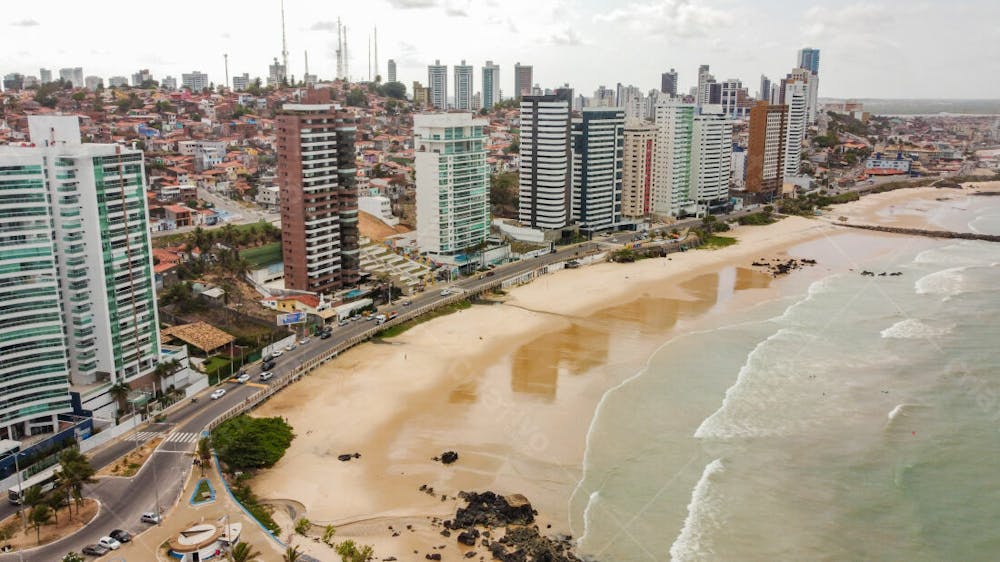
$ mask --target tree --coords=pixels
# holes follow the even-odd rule
[[[373,556],[374,552],[373,547],[368,545],[364,545],[359,548],[351,539],[337,545],[335,549],[336,553],[341,556],[342,562],[366,562]]]
[[[282,559],[285,562],[298,562],[302,557],[302,552],[298,550],[298,547],[292,547],[287,547]]]
[[[109,393],[113,399],[117,402],[117,407],[119,412],[124,411],[126,400],[131,389],[125,382],[118,382],[109,389]]]
[[[347,94],[345,102],[348,106],[361,107],[367,107],[367,97],[364,91],[359,88],[354,88]]]
[[[73,448],[69,448],[61,452],[59,456],[60,466],[73,497],[77,505],[77,513],[79,513],[79,509],[83,499],[83,485],[97,482],[94,476],[96,471],[86,456],[77,449]]]
[[[36,531],[36,542],[40,543],[40,527],[51,523],[52,516],[51,509],[47,504],[41,503],[33,508],[29,517],[29,521]]]
[[[398,100],[402,100],[406,99],[406,88],[405,84],[398,82],[389,82],[380,86],[378,90],[380,95]]]
[[[69,552],[62,558],[61,562],[86,562],[82,555],[75,552]]]
[[[210,440],[207,436],[198,440],[197,453],[201,466],[201,472],[204,476],[206,466],[210,465],[211,459],[211,449]]]
[[[254,418],[243,415],[227,421],[214,430],[211,437],[218,458],[236,470],[259,468],[268,468],[274,465],[284,454],[294,437],[293,429],[281,417],[262,418]]]
[[[239,541],[234,545],[229,555],[231,562],[255,562],[261,554],[260,552],[253,549],[252,545],[243,541]]]

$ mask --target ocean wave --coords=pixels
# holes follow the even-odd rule
[[[881,331],[881,338],[906,339],[921,339],[941,336],[949,333],[954,326],[940,327],[931,326],[917,319],[907,319],[898,322],[888,328]]]
[[[817,296],[831,292],[835,289],[834,284],[843,274],[834,274],[822,278],[811,283],[807,290],[805,297],[787,307],[783,313],[778,317],[774,319],[779,322],[786,322],[791,321],[795,313],[798,309],[807,305]]]
[[[965,279],[963,272],[968,269],[968,266],[955,267],[929,274],[917,280],[914,285],[917,294],[923,294],[942,295],[948,298],[959,294],[964,291]]]
[[[891,427],[907,416],[908,416],[910,411],[917,409],[926,408],[926,405],[902,403],[895,406],[887,415],[888,419],[886,425],[887,428]]]
[[[1000,258],[1000,249],[993,243],[969,240],[954,243],[922,251],[914,258],[913,263],[919,265],[957,266],[968,265],[979,265],[988,260],[994,261]]]
[[[712,496],[711,479],[725,470],[721,459],[717,459],[707,465],[701,477],[693,489],[691,500],[688,506],[688,514],[684,522],[680,533],[670,548],[671,559],[677,562],[703,559],[712,557],[712,550],[706,539],[711,534],[722,529],[721,513],[722,503],[720,499]]]

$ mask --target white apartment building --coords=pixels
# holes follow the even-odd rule
[[[389,59],[387,63],[387,74],[388,82],[397,82],[397,67],[396,63],[393,59]]]
[[[785,87],[785,104],[788,106],[784,161],[784,177],[788,178],[800,176],[801,153],[807,125],[809,88],[805,82],[797,81],[788,81]]]
[[[107,390],[115,383],[154,384],[153,380],[139,381],[152,373],[159,358],[159,345],[142,153],[115,145],[81,143],[77,116],[31,116],[28,124],[33,147],[0,147],[0,163],[14,174],[0,176],[1,183],[20,176],[23,185],[30,188],[18,211],[9,208],[5,220],[8,226],[22,230],[27,245],[38,258],[38,292],[29,302],[47,312],[37,316],[28,310],[9,310],[0,315],[0,331],[48,341],[45,362],[19,364],[18,373],[45,382],[53,403],[63,400],[55,396],[54,361],[59,361],[59,375],[80,392],[83,407],[102,417],[112,417],[116,405]],[[7,357],[22,357],[35,344],[22,346],[12,337]],[[47,257],[55,258],[57,285],[53,287],[47,274]],[[49,335],[61,333],[65,356],[61,361]],[[38,198],[39,185],[47,192],[47,202],[24,207]],[[43,212],[48,216],[49,236],[40,232]],[[48,314],[56,308],[61,312],[57,325]],[[13,294],[3,302],[16,305],[20,300]],[[23,320],[31,318],[33,328],[27,329]],[[20,405],[20,412],[31,411],[28,405]],[[10,259],[6,246],[1,259]],[[22,260],[22,272],[31,261]]]
[[[572,126],[573,168],[572,195],[572,218],[583,231],[596,232],[616,227],[621,221],[622,177],[625,113],[621,108],[585,108],[580,118],[573,119]]]
[[[197,71],[193,71],[190,73],[182,73],[182,77],[181,84],[182,88],[186,88],[193,92],[200,92],[209,87],[209,82],[208,75]]]
[[[656,107],[655,123],[657,130],[655,149],[655,174],[652,195],[652,212],[658,214],[676,216],[689,211],[691,206],[690,196],[692,131],[696,106],[692,104],[685,104],[675,99],[662,99]]]
[[[74,88],[80,88],[84,87],[84,77],[82,67],[76,67],[74,68],[63,68],[59,70],[59,76],[61,80],[71,83]]]
[[[797,68],[792,70],[788,76],[788,81],[797,81],[806,84],[807,94],[806,108],[807,114],[807,124],[815,123],[818,110],[818,97],[819,77],[808,70],[804,68]]]
[[[167,91],[172,91],[177,89],[177,82],[175,77],[171,76],[165,76],[161,81],[161,88]]]
[[[691,132],[691,153],[690,166],[691,174],[689,198],[697,207],[697,213],[702,214],[728,203],[732,148],[732,120],[716,105],[703,106],[701,113],[693,117]]]
[[[622,173],[622,216],[629,218],[644,218],[649,216],[652,211],[652,197],[657,129],[654,125],[640,124],[631,124],[624,128],[623,166]]]
[[[500,101],[500,85],[499,66],[488,60],[482,70],[482,107],[486,109],[492,108],[492,106]]]
[[[421,252],[446,259],[474,251],[489,236],[489,193],[490,171],[487,161],[486,138],[482,130],[489,122],[485,119],[473,119],[472,113],[450,113],[446,114],[419,114],[414,116],[414,132],[417,221],[417,244]]]
[[[248,73],[244,73],[241,75],[237,75],[233,76],[232,81],[232,86],[234,91],[240,92],[244,91],[249,87],[251,82],[250,77]]]
[[[444,110],[448,110],[448,88],[447,65],[441,65],[439,60],[436,60],[434,65],[428,65],[428,103],[433,107],[437,109]]]
[[[465,60],[462,60],[461,64],[454,67],[454,108],[458,110],[470,111],[474,109],[473,104],[473,66],[467,65]]]
[[[554,95],[542,96],[522,96],[520,107],[520,125],[519,220],[524,226],[543,229],[558,229],[566,226],[570,219],[570,195],[572,183],[571,148],[571,114],[568,100],[561,99]]]

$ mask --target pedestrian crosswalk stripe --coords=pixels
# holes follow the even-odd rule
[[[153,438],[160,433],[157,431],[142,431],[144,432],[139,432],[133,435],[129,440],[138,441],[146,441]]]
[[[188,443],[196,442],[199,438],[199,434],[196,432],[176,432],[172,434],[167,438],[167,442]]]

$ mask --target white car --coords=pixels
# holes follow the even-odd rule
[[[304,345],[308,343],[309,343],[310,339],[307,337],[306,337],[299,340],[299,345]]]
[[[245,373],[239,375],[236,379],[237,382],[243,384],[247,383],[250,379],[251,378],[249,374]]]
[[[270,380],[273,376],[273,372],[267,371],[260,373],[259,380],[264,381]]]
[[[290,344],[285,348],[285,351],[289,352],[294,350],[296,348],[296,344],[294,343]]]
[[[221,388],[214,391],[210,394],[210,398],[213,400],[217,400],[226,394],[226,390]]]
[[[272,354],[272,358],[276,358],[281,356],[282,355],[284,351],[279,349],[278,350],[274,350]]]
[[[102,546],[111,550],[116,550],[121,547],[121,543],[115,539],[109,536],[105,536],[98,540],[98,544]]]
[[[141,522],[146,523],[155,524],[160,521],[160,517],[158,514],[151,512],[144,512],[140,518]]]
[[[440,293],[441,296],[447,296],[451,294],[450,290],[446,289],[442,289]]]

